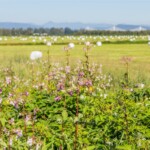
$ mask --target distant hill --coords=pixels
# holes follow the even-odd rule
[[[150,26],[148,25],[135,25],[123,24],[119,24],[116,26],[125,30],[130,30],[135,29],[140,27],[144,28],[148,30],[150,30]]]
[[[10,29],[14,28],[17,29],[21,28],[25,29],[30,28],[41,28],[39,27],[46,28],[66,28],[66,27],[70,28],[74,30],[82,29],[89,30],[103,30],[120,31],[124,31],[128,30],[135,31],[146,30],[150,30],[150,25],[137,25],[123,24],[119,24],[115,25],[103,23],[88,23],[74,22],[68,23],[70,22],[62,22],[58,23],[50,21],[51,22],[46,23],[42,25],[40,25],[29,23],[24,23],[8,22],[0,22],[0,28]]]
[[[67,27],[73,29],[91,29],[95,30],[93,29],[99,30],[103,30],[111,27],[113,25],[109,24],[96,24],[88,23],[90,24],[86,23],[79,23],[81,22],[70,23],[66,22],[62,23],[49,22],[45,24],[44,23],[43,27],[48,28],[56,27],[59,28],[63,28]]]
[[[0,28],[10,29],[15,28],[16,29],[21,28],[25,29],[30,28],[35,28],[40,27],[38,25],[27,23],[23,23],[9,22],[0,22]]]

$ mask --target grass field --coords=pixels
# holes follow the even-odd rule
[[[127,56],[132,58],[129,68],[131,80],[140,80],[146,82],[150,82],[149,71],[150,73],[150,47],[146,44],[104,44],[100,47],[96,46],[97,45],[93,46],[90,52],[90,61],[91,63],[95,63],[102,64],[103,66],[103,70],[108,73],[112,74],[116,78],[118,78],[123,74],[125,67],[122,62],[121,59],[123,56]],[[33,51],[38,50],[42,52],[43,54],[43,60],[47,60],[47,52],[49,48],[51,62],[58,62],[64,64],[66,60],[65,51],[63,50],[66,45],[53,45],[50,47],[43,45],[27,45],[25,46],[0,46],[0,57],[1,67],[4,66],[10,66],[10,62],[13,67],[17,71],[20,67],[20,71],[24,72],[26,67],[26,62],[30,60],[30,53]],[[75,45],[75,47],[74,48],[70,50],[70,61],[72,65],[75,65],[79,60],[83,60],[84,62],[84,51],[83,49],[84,45]]]
[[[7,44],[0,44],[0,124],[0,149],[21,149],[56,150],[60,149],[69,150],[140,150],[146,150],[150,149],[150,125],[149,121],[150,115],[150,54],[150,48],[145,38],[146,44],[128,42],[124,44],[115,38],[117,44],[104,43],[100,46],[97,46],[96,41],[90,41],[92,45],[88,42],[84,46],[84,43],[77,43],[66,37],[66,44],[62,44],[60,39],[49,46],[45,43],[38,44],[38,43],[31,44],[33,39],[32,37],[27,44],[20,43],[18,36],[15,42],[9,37],[8,43],[3,39]],[[34,60],[30,60],[30,54],[34,51],[41,51],[44,57]],[[75,48],[68,48],[69,42],[74,42]],[[79,60],[83,61],[81,64]],[[97,67],[95,63],[99,65]],[[100,64],[102,64],[102,69]]]

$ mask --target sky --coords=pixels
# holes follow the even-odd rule
[[[0,22],[24,22],[29,23],[42,24],[46,23],[50,21],[57,22],[72,22],[93,23],[106,23],[117,24],[121,23],[132,24],[141,24],[150,25],[150,0],[0,0]]]

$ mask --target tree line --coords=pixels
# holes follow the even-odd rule
[[[29,28],[25,29],[21,28],[17,29],[13,28],[11,29],[0,29],[0,36],[21,36],[38,35],[57,35],[61,36],[66,35],[75,35],[73,36],[80,35],[102,35],[100,36],[107,35],[150,35],[150,30],[142,31],[138,32],[140,31],[133,31],[135,32],[129,31],[113,31],[97,30],[89,30],[91,31],[83,29],[77,30],[73,30],[69,28],[38,28],[32,29],[34,28]]]

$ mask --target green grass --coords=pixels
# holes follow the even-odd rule
[[[98,63],[103,65],[103,70],[108,73],[112,74],[116,79],[121,77],[120,76],[124,74],[125,68],[125,67],[121,61],[122,56],[128,56],[132,58],[133,59],[129,67],[130,78],[133,80],[143,81],[148,82],[150,82],[150,76],[149,78],[150,68],[150,47],[146,44],[103,44],[103,46],[101,47],[93,46],[92,50],[90,52],[90,62],[93,63],[93,62]],[[4,66],[10,66],[11,64],[16,71],[21,70],[19,71],[24,72],[27,67],[26,66],[26,62],[30,60],[29,56],[32,51],[37,50],[42,51],[43,53],[43,60],[47,60],[47,52],[49,48],[50,52],[51,62],[58,62],[66,64],[65,63],[66,59],[65,52],[63,49],[65,45],[54,45],[50,47],[39,45],[34,45],[30,46],[25,45],[27,46],[0,46],[0,57],[1,67]],[[83,60],[84,62],[84,54],[83,45],[76,45],[74,49],[70,50],[70,60],[71,64],[75,64],[79,60]]]

